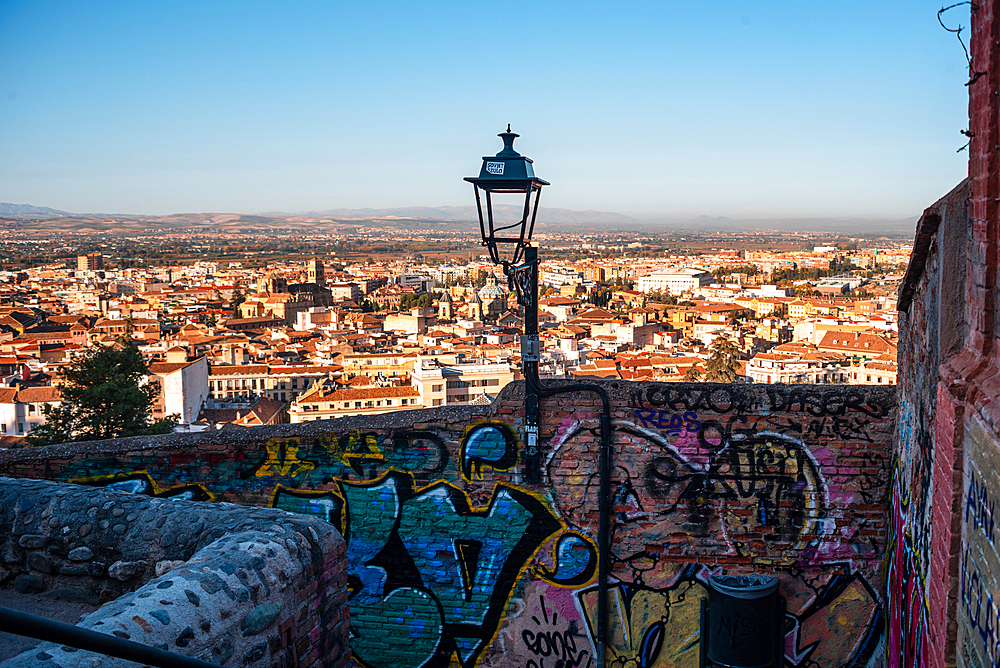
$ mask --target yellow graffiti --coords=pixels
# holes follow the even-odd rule
[[[707,590],[699,581],[685,581],[670,591],[638,590],[630,596],[622,586],[610,588],[609,638],[607,648],[608,665],[614,668],[632,668],[642,665],[651,668],[697,668],[699,660],[700,614],[700,598],[707,595]],[[596,637],[596,626],[599,591],[595,588],[582,592],[579,596],[592,635]]]
[[[259,478],[269,476],[294,477],[315,468],[315,464],[298,458],[299,438],[290,439],[269,439],[265,444],[267,458],[262,466],[256,471],[255,476]]]
[[[367,461],[384,462],[386,458],[378,446],[376,436],[370,433],[364,434],[359,430],[350,430],[345,437],[339,438],[334,434],[322,434],[319,439],[320,444],[338,461],[345,466],[356,469],[360,462]]]

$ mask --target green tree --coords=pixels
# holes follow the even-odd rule
[[[684,382],[701,382],[702,376],[695,365],[691,365],[684,374],[683,379]]]
[[[170,433],[177,421],[178,415],[154,421],[151,417],[151,408],[158,391],[154,385],[142,383],[149,372],[140,352],[126,338],[122,338],[114,345],[96,347],[67,367],[64,374],[67,384],[61,387],[62,403],[56,406],[45,406],[43,412],[47,422],[32,430],[27,439],[29,445],[45,445],[69,442],[108,439],[150,434]]]
[[[239,306],[246,301],[246,295],[237,284],[233,290],[231,299],[228,307],[233,310],[234,317],[239,317]]]
[[[737,361],[739,350],[735,344],[726,336],[719,336],[710,345],[711,354],[706,363],[706,369],[705,378],[706,382],[732,383],[737,380],[739,365]]]

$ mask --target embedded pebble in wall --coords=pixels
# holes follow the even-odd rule
[[[58,490],[78,488],[46,482],[0,478],[0,497],[12,502],[0,504],[0,527],[24,524],[19,521],[20,508],[30,508],[39,519],[44,511],[50,521],[21,535],[0,535],[0,555],[9,558],[0,578],[0,597],[5,586],[53,600],[103,606],[84,616],[79,626],[218,663],[240,659],[241,666],[252,668],[290,664],[296,651],[322,660],[314,665],[347,668],[347,589],[343,540],[330,525],[313,518],[271,509],[130,497],[121,492],[90,487],[65,508],[60,507]],[[2,668],[42,667],[81,668],[89,666],[93,655],[45,642],[34,649],[0,664]],[[169,549],[140,536],[158,523],[157,534],[171,537]],[[314,573],[326,573],[324,588],[308,590]],[[259,529],[281,526],[284,539]],[[249,528],[236,535],[227,534],[225,525]],[[261,643],[261,636],[269,629],[285,629]],[[99,525],[116,514],[124,521]]]

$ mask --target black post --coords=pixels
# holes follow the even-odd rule
[[[539,370],[540,349],[538,323],[538,285],[539,281],[538,248],[534,245],[528,245],[524,250],[524,264],[529,274],[524,296],[524,334],[521,340],[521,353],[522,369],[526,379],[539,379]],[[527,382],[525,389],[525,478],[531,482],[540,482],[542,478],[540,467],[539,440],[540,420],[539,389],[535,383]]]
[[[182,655],[87,629],[36,616],[28,613],[0,607],[0,630],[5,632],[76,648],[161,668],[221,668],[217,665],[193,657]]]

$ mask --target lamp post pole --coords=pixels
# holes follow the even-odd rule
[[[600,490],[598,495],[599,519],[597,542],[599,596],[596,649],[598,668],[605,668],[608,628],[608,605],[611,497],[611,456],[612,430],[610,398],[602,386],[594,384],[572,383],[543,389],[539,377],[540,345],[538,327],[538,294],[539,276],[538,247],[531,242],[541,188],[550,184],[535,176],[531,160],[512,149],[515,137],[508,124],[507,131],[498,135],[504,140],[504,149],[494,156],[484,156],[480,176],[465,178],[474,186],[483,246],[487,248],[493,263],[502,266],[511,288],[516,289],[518,302],[523,309],[524,333],[521,338],[521,365],[525,380],[524,457],[525,480],[539,483],[542,479],[539,435],[540,421],[540,398],[566,393],[585,391],[597,393],[601,399],[599,463]],[[519,221],[498,226],[495,220],[492,199],[495,194],[524,197],[523,210]],[[505,255],[500,252],[501,247],[510,249]]]
[[[521,341],[521,357],[523,374],[526,380],[525,393],[525,476],[528,481],[537,482],[541,480],[539,449],[540,412],[539,389],[534,380],[539,378],[540,345],[538,323],[538,287],[539,281],[538,248],[534,243],[525,248],[523,270],[527,275],[523,292],[524,326],[524,334]]]

